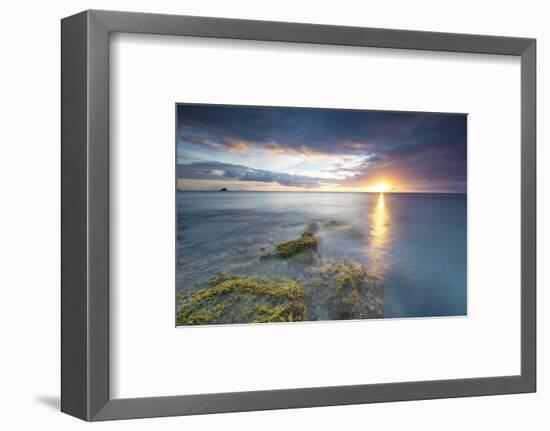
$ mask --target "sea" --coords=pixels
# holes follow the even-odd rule
[[[262,254],[272,251],[276,244],[298,238],[305,230],[314,230],[320,241],[319,252],[321,263],[344,258],[358,262],[383,280],[384,318],[451,316],[463,316],[467,314],[467,195],[436,193],[357,193],[297,192],[177,191],[177,245],[176,288],[178,292],[194,291],[217,273],[226,272],[245,277],[261,277],[267,275],[300,280],[307,276],[304,266],[276,260],[259,260]]]

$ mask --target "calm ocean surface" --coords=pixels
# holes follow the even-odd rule
[[[298,238],[311,223],[318,223],[321,227],[316,234],[320,239],[320,255],[323,262],[346,257],[353,259],[365,265],[367,270],[380,276],[384,283],[384,317],[408,317],[465,315],[467,311],[467,286],[466,259],[467,251],[466,194],[409,194],[253,192],[178,192],[178,239],[177,290],[184,291],[194,288],[218,272],[226,271],[242,276],[275,275],[299,280],[307,276],[300,265],[292,265],[284,261],[259,261],[259,255],[272,250],[277,243]],[[328,229],[322,227],[329,219],[345,223],[342,228]]]

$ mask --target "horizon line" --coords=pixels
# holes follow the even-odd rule
[[[208,192],[231,193],[243,192],[248,193],[344,193],[377,194],[467,194],[467,191],[462,192],[456,191],[389,191],[385,192],[373,191],[316,191],[294,190],[220,190],[216,189],[202,190],[189,190],[176,188],[178,192]]]

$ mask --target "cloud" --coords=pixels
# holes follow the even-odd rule
[[[249,107],[213,105],[178,105],[178,160],[189,163],[190,159],[185,157],[185,152],[203,160],[214,160],[240,166],[239,175],[230,177],[235,168],[227,168],[223,175],[229,178],[257,178],[261,181],[282,184],[301,180],[307,183],[312,177],[317,181],[331,176],[345,186],[357,186],[373,177],[388,172],[410,182],[431,184],[434,190],[444,186],[457,191],[466,191],[466,116],[459,114],[443,114],[321,109]],[[302,176],[299,169],[291,169],[291,160],[294,165],[303,160],[318,165],[307,170],[307,175]],[[263,169],[267,164],[271,169],[290,172],[286,173],[244,167],[243,164]],[[200,154],[192,152],[200,147]]]
[[[312,188],[321,187],[321,178],[317,178],[305,176],[256,169],[244,166],[217,162],[194,162],[189,164],[179,164],[177,167],[177,173],[178,179],[218,179],[223,178],[249,182],[276,183],[283,186],[288,186]]]

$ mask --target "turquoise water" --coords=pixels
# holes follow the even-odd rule
[[[259,276],[267,274],[301,280],[308,276],[303,266],[279,261],[260,261],[259,256],[267,251],[271,251],[277,243],[298,238],[307,228],[313,225],[319,228],[316,234],[320,239],[320,264],[343,257],[350,258],[366,266],[368,271],[381,277],[384,284],[384,317],[418,317],[463,315],[467,314],[467,206],[465,194],[449,194],[395,193],[385,194],[363,193],[207,192],[177,192],[178,221],[177,260],[177,291],[184,291],[195,288],[218,272],[227,271],[242,276]],[[330,229],[322,226],[329,220],[337,220],[341,226]]]

